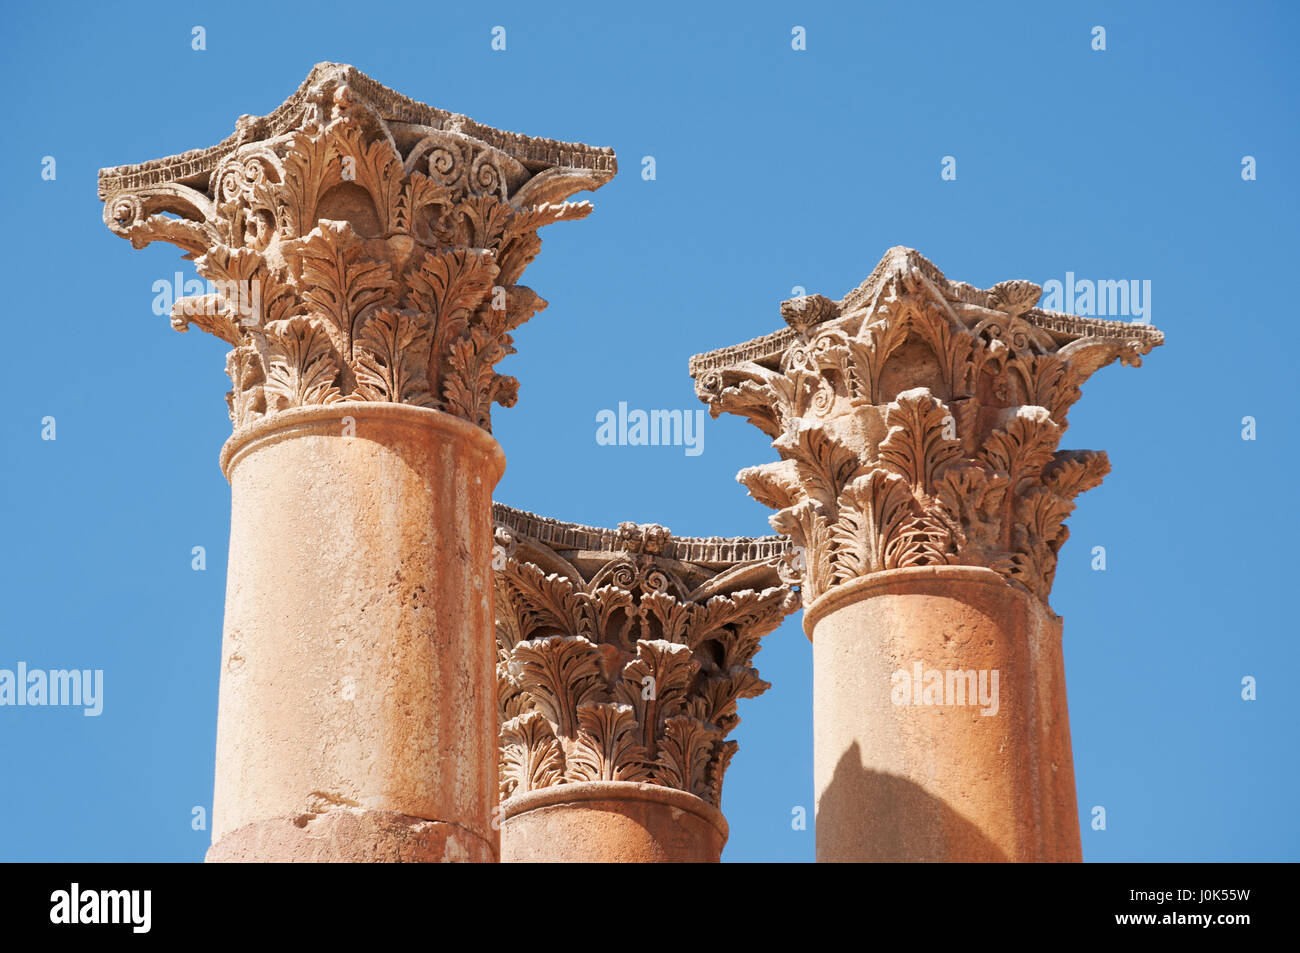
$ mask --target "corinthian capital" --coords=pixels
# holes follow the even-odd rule
[[[752,664],[761,640],[797,605],[790,584],[788,543],[780,538],[674,538],[663,526],[622,523],[616,531],[560,522],[496,504],[493,510],[497,528],[496,589],[499,712],[501,723],[500,781],[502,798],[569,782],[596,781],[644,782],[680,789],[719,807],[723,774],[738,745],[725,737],[738,723],[736,700],[757,696],[768,688]]]
[[[236,428],[289,408],[347,400],[398,402],[440,409],[489,430],[491,403],[514,404],[518,381],[495,373],[496,362],[513,351],[510,333],[546,304],[518,280],[541,246],[536,230],[551,222],[583,218],[591,204],[565,201],[574,192],[599,188],[617,171],[613,151],[496,130],[401,96],[347,65],[318,64],[293,96],[265,117],[241,116],[232,135],[214,147],[101,171],[98,184],[107,227],[139,248],[159,239],[182,247],[214,290],[175,302],[171,324],[183,332],[192,324],[232,344],[227,366],[234,385],[227,402]]]
[[[1164,336],[1149,326],[1068,315],[1034,308],[1042,289],[1029,281],[1007,281],[985,291],[949,279],[911,248],[893,248],[863,283],[837,302],[818,295],[785,302],[780,309],[790,327],[744,344],[696,356],[689,363],[697,394],[717,417],[722,411],[743,415],[772,438],[781,461],[744,469],[737,477],[757,500],[777,510],[771,524],[800,547],[807,565],[802,594],[806,605],[836,585],[871,573],[903,567],[952,564],[989,567],[1046,602],[1075,496],[1100,483],[1110,466],[1103,452],[1057,450],[1080,386],[1094,371],[1116,360],[1135,366]]]

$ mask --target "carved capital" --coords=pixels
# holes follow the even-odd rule
[[[673,538],[663,526],[623,523],[615,531],[564,523],[495,504],[497,548],[495,556],[501,797],[576,781],[640,781],[681,789],[719,807],[723,774],[738,745],[725,737],[738,722],[737,699],[757,696],[768,688],[752,664],[761,641],[798,603],[778,569],[789,547],[780,537],[726,539]]]
[[[986,291],[948,279],[913,249],[892,248],[867,280],[836,303],[815,295],[781,305],[789,328],[750,342],[697,356],[689,363],[697,394],[717,417],[722,411],[744,416],[770,436],[781,460],[743,470],[738,477],[754,498],[778,511],[771,519],[774,528],[790,537],[806,566],[802,595],[806,605],[836,585],[867,574],[900,567],[949,564],[987,566],[1047,602],[1074,497],[1100,483],[1110,467],[1103,452],[1057,450],[1080,386],[1094,371],[1116,360],[1135,366],[1164,336],[1149,326],[1037,310],[1041,287],[1026,281],[1003,282]]]
[[[193,325],[233,345],[226,364],[234,385],[227,402],[236,428],[288,408],[349,400],[397,402],[441,409],[489,430],[491,404],[513,405],[518,381],[495,373],[496,362],[513,351],[511,333],[546,303],[518,280],[540,248],[537,229],[551,222],[583,218],[591,203],[565,201],[574,192],[597,189],[617,171],[613,151],[502,132],[408,99],[346,65],[319,64],[291,98],[266,117],[240,117],[234,134],[216,146],[146,163],[101,170],[99,184],[106,226],[138,248],[161,239],[182,248],[215,290],[176,301],[171,324],[183,332]]]

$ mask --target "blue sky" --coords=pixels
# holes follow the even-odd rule
[[[587,221],[551,226],[525,279],[551,306],[515,335],[519,352],[502,366],[522,381],[519,406],[493,414],[509,463],[498,500],[592,525],[659,521],[682,535],[763,534],[768,513],[733,480],[739,468],[776,458],[763,435],[737,417],[707,422],[700,456],[676,447],[598,446],[595,415],[612,407],[695,409],[687,357],[781,327],[778,304],[798,287],[837,298],[860,282],[890,245],[916,246],[950,277],[984,287],[1009,278],[1149,279],[1152,321],[1168,338],[1140,370],[1110,366],[1087,383],[1062,446],[1108,450],[1113,473],[1078,501],[1051,602],[1065,620],[1065,655],[1085,860],[1300,859],[1295,672],[1300,664],[1288,557],[1300,527],[1294,497],[1298,422],[1285,392],[1297,376],[1288,305],[1297,254],[1297,7],[1286,3],[818,4],[798,3],[590,5],[386,3],[369,16],[355,4],[54,4],[7,11],[2,57],[7,227],[0,234],[9,319],[8,409],[0,415],[5,546],[0,584],[0,667],[104,669],[104,711],[0,707],[0,859],[201,859],[210,835],[191,826],[193,807],[210,808],[230,495],[216,456],[229,431],[223,344],[196,331],[182,337],[151,311],[153,282],[191,268],[170,245],[136,251],[102,226],[96,170],[210,145],[228,135],[240,113],[265,114],[291,93],[317,61],[349,62],[402,93],[507,130],[615,147],[622,167]],[[792,807],[812,807],[811,648],[795,616],[768,638],[757,662],[772,691],[741,704],[740,746],[722,800],[733,833],[724,860],[812,860],[815,834],[791,829]],[[1106,831],[1088,825],[1094,804],[1107,808]],[[1107,570],[1089,568],[1095,545],[1106,546]],[[206,51],[191,50],[192,26],[206,28]],[[1242,677],[1257,678],[1257,700],[1241,699]],[[806,28],[807,50],[791,50],[792,27]],[[956,158],[957,179],[940,179],[942,157]],[[1242,157],[1256,157],[1257,180],[1242,180]],[[506,27],[507,50],[490,49],[495,25]],[[1257,440],[1242,440],[1242,417],[1256,418]],[[190,569],[197,545],[207,547],[207,570]],[[57,440],[40,439],[45,416],[55,417]],[[655,157],[656,179],[641,178],[641,157]],[[1096,25],[1106,28],[1106,51],[1091,49]],[[56,179],[41,178],[45,155],[56,157]]]

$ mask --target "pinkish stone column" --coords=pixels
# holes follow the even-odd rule
[[[287,102],[265,117],[241,117],[235,135],[211,149],[100,172],[106,224],[138,247],[161,238],[189,251],[210,292],[178,301],[171,318],[178,331],[194,325],[229,342],[230,410],[235,429],[220,458],[232,488],[232,523],[219,707],[211,860],[495,861],[500,851],[494,823],[497,730],[494,698],[491,494],[506,461],[490,430],[490,406],[513,404],[518,382],[494,373],[497,360],[513,351],[510,333],[546,304],[518,280],[538,249],[540,225],[587,215],[590,204],[563,201],[574,192],[599,187],[615,173],[612,152],[498,131],[405,98],[347,66],[320,64]]]
[[[236,432],[221,457],[232,488],[232,520],[219,712],[212,860],[495,861],[496,837],[488,822],[494,802],[495,752],[482,743],[483,726],[496,724],[491,685],[494,653],[482,634],[491,629],[491,490],[504,470],[504,453],[487,432],[447,413],[404,404],[360,402],[289,409]]]
[[[1059,619],[1047,600],[1075,496],[1099,483],[1110,467],[1104,453],[1056,449],[1081,385],[1095,370],[1117,359],[1132,365],[1164,338],[1151,327],[1037,310],[1040,287],[1024,281],[1004,282],[987,291],[950,280],[912,249],[892,249],[865,282],[837,302],[817,295],[785,302],[786,331],[691,359],[698,393],[713,409],[743,415],[771,437],[782,460],[742,471],[739,477],[755,498],[777,510],[772,525],[789,536],[804,560],[804,625],[813,645],[817,860],[1078,861],[1080,848]]]
[[[616,531],[564,523],[498,505],[496,571],[499,714],[501,719],[501,842],[503,862],[718,862],[729,831],[721,809],[723,774],[738,746],[725,737],[738,722],[737,700],[758,695],[768,687],[751,664],[762,638],[797,604],[782,575],[790,560],[787,544],[778,537],[727,539],[673,538],[664,527],[623,523]]]

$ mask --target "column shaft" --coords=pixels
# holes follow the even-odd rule
[[[1073,861],[1081,860],[1059,621],[1031,596],[1008,587],[993,571],[970,567],[924,567],[889,571],[853,582],[823,597],[808,610],[805,624],[813,641],[817,855],[818,861],[957,861],[1028,860]]]
[[[212,860],[496,860],[498,838],[490,823],[496,785],[495,715],[491,591],[491,492],[504,468],[504,455],[491,435],[459,419],[430,409],[361,403],[285,412],[233,436],[222,457],[232,485],[232,530],[221,675]]]

